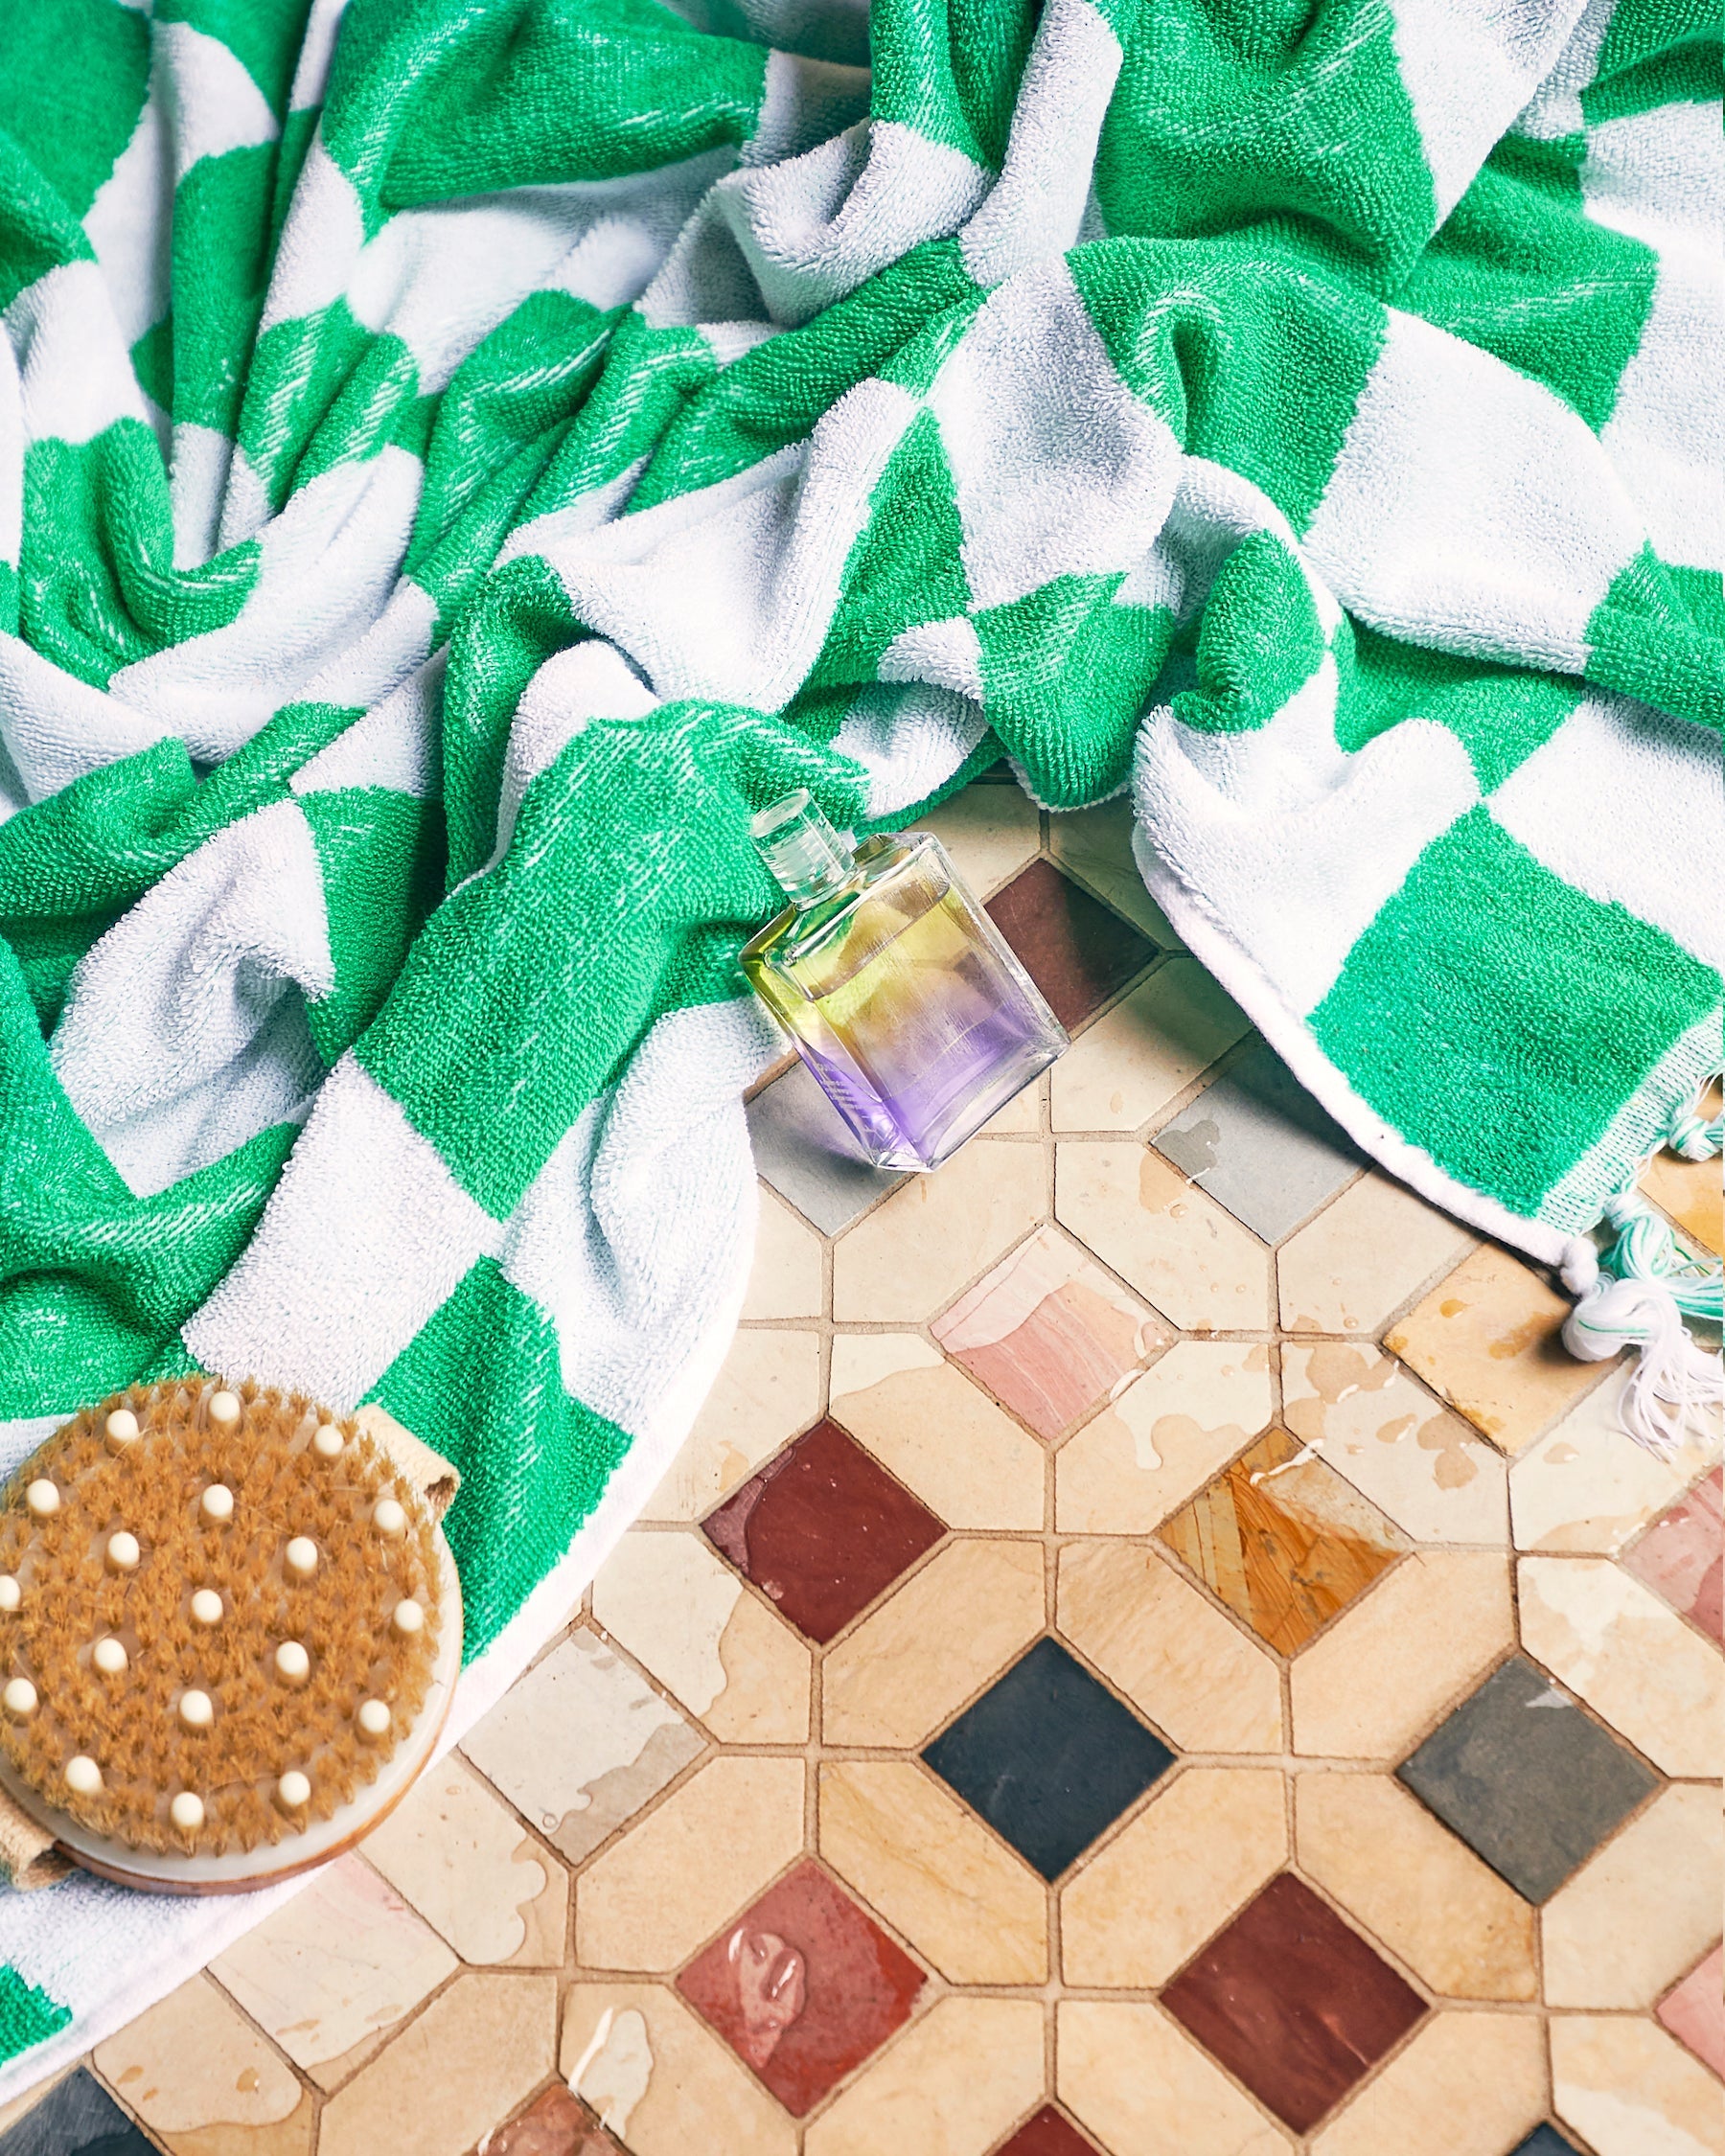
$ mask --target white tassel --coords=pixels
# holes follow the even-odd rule
[[[1719,1354],[1703,1351],[1690,1336],[1669,1285],[1656,1278],[1611,1278],[1601,1273],[1584,1294],[1563,1327],[1562,1339],[1570,1352],[1582,1361],[1607,1361],[1628,1345],[1641,1351],[1619,1401],[1619,1417],[1626,1433],[1645,1449],[1666,1457],[1677,1451],[1690,1429],[1699,1424],[1709,1407],[1725,1396],[1725,1378]]]
[[[1621,1396],[1618,1414],[1624,1431],[1644,1448],[1663,1456],[1671,1455],[1725,1396],[1725,1366],[1719,1353],[1701,1349],[1685,1327],[1686,1314],[1716,1326],[1721,1319],[1721,1269],[1685,1252],[1668,1227],[1633,1188],[1616,1195],[1605,1206],[1606,1217],[1620,1233],[1602,1259],[1587,1237],[1573,1238],[1564,1254],[1561,1278],[1579,1298],[1561,1334],[1570,1352],[1582,1361],[1606,1361],[1627,1346],[1639,1349],[1638,1359]]]

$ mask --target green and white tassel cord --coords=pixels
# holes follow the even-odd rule
[[[1585,1236],[1574,1239],[1563,1269],[1564,1283],[1580,1297],[1563,1331],[1564,1345],[1580,1360],[1606,1361],[1629,1345],[1641,1351],[1620,1403],[1620,1417],[1627,1433],[1650,1451],[1668,1455],[1678,1447],[1687,1432],[1725,1397],[1725,1370],[1720,1352],[1703,1349],[1688,1331],[1687,1319],[1717,1332],[1725,1325],[1725,1268],[1684,1250],[1670,1227],[1633,1187],[1608,1201],[1604,1216],[1618,1236],[1602,1254]],[[1672,1116],[1666,1142],[1682,1157],[1694,1162],[1720,1156],[1725,1139],[1725,1118],[1705,1119],[1693,1109]]]

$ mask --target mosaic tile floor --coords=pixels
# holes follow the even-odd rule
[[[1013,787],[982,781],[932,819],[1077,1037],[1070,1054],[937,1177],[898,1181],[847,1159],[799,1067],[772,1080],[749,1109],[765,1181],[759,1252],[736,1348],[681,1457],[560,1640],[372,1841],[54,2089],[0,2122],[1,2156],[1714,2156],[1725,2147],[1719,1786],[1725,1733],[1717,1451],[1659,1463],[1611,1427],[1617,1372],[1573,1364],[1552,1341],[1568,1305],[1544,1279],[1366,1167],[1171,935],[1131,870],[1122,804],[1047,824]],[[1664,1159],[1652,1188],[1689,1235],[1720,1247],[1719,1173]]]

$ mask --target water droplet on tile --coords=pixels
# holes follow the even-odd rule
[[[636,2008],[605,2009],[590,2040],[569,2076],[569,2087],[594,2110],[603,2126],[620,2138],[626,2135],[630,2117],[648,2089],[655,2062],[644,2016]]]

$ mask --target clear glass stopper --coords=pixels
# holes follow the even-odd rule
[[[799,788],[752,816],[749,835],[765,865],[794,904],[802,904],[839,889],[852,873],[855,857],[806,789]]]

